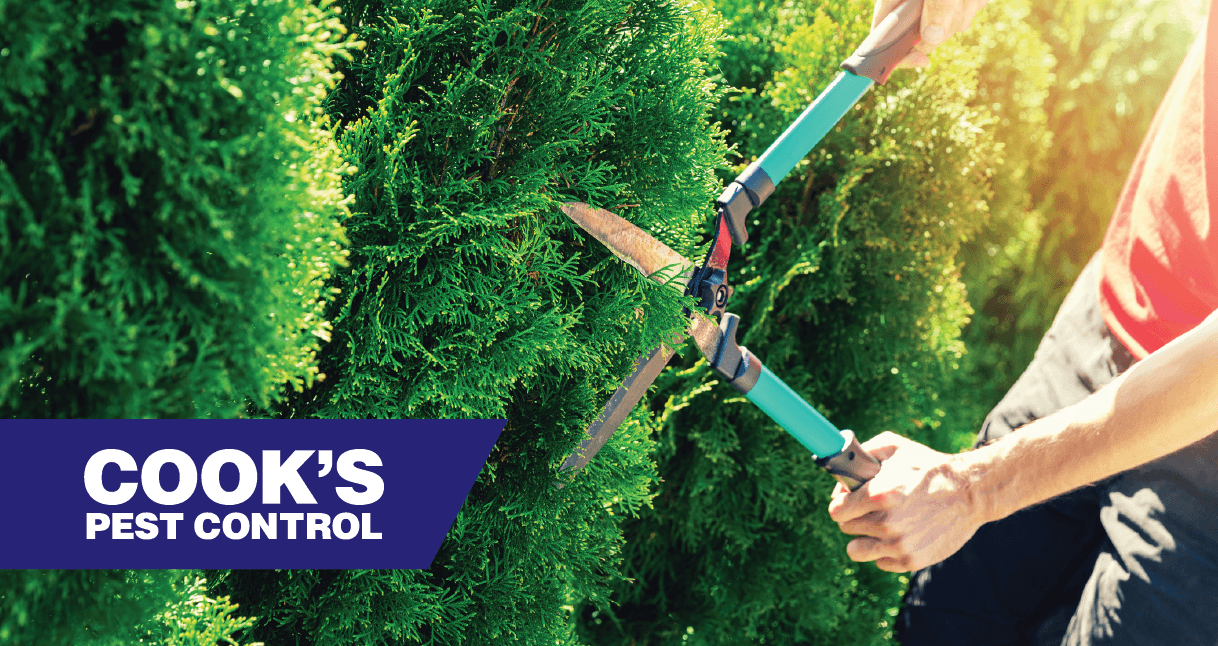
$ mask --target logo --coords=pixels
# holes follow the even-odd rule
[[[7,458],[0,474],[0,511],[16,531],[0,532],[0,569],[26,568],[425,569],[429,565],[503,427],[504,420],[17,420],[0,422],[0,440]]]

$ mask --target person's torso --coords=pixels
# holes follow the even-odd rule
[[[1207,60],[1217,60],[1203,31],[1188,54],[1158,110],[1132,168],[1103,243],[1100,293],[1106,324],[1137,358],[1144,357],[1195,326],[1218,307],[1218,234],[1210,202],[1218,200],[1218,143],[1213,132],[1218,96],[1206,96],[1205,87],[1218,88],[1218,83],[1205,81],[1218,77],[1218,65],[1206,65]]]

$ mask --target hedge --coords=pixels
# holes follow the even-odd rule
[[[304,389],[315,377],[314,353],[330,326],[321,314],[329,293],[324,281],[342,259],[340,219],[345,207],[339,179],[346,169],[318,106],[334,79],[329,54],[344,50],[337,15],[300,0],[250,3],[225,0],[2,3],[0,14],[0,214],[0,417],[48,418],[231,417],[270,403],[285,386]]]
[[[620,580],[621,521],[648,502],[657,476],[649,451],[652,426],[642,408],[617,434],[613,442],[561,489],[554,488],[558,464],[578,445],[586,427],[640,352],[682,327],[680,297],[648,281],[574,226],[558,208],[566,200],[585,200],[621,213],[688,255],[696,255],[720,185],[714,171],[725,164],[723,135],[707,118],[721,96],[708,64],[721,26],[713,13],[673,1],[504,0],[490,4],[465,0],[415,0],[411,2],[347,2],[345,20],[368,46],[343,71],[346,78],[328,100],[328,111],[341,126],[341,151],[358,170],[345,184],[356,197],[346,227],[351,265],[335,276],[340,296],[328,313],[335,333],[319,357],[326,380],[279,406],[280,415],[352,418],[507,418],[505,429],[429,571],[230,572],[218,578],[218,588],[261,619],[250,637],[272,644],[565,643],[572,638],[571,606],[587,598],[607,603],[610,583]]]

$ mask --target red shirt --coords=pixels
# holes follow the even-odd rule
[[[1195,326],[1218,307],[1218,218],[1210,216],[1218,211],[1218,135],[1218,47],[1207,47],[1204,32],[1188,53],[1157,112],[1135,160],[1103,242],[1101,263],[1100,300],[1106,323],[1120,341],[1140,360]],[[1209,30],[1216,35],[1215,20],[1210,20]]]

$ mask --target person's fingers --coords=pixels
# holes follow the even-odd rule
[[[911,559],[907,557],[893,558],[885,557],[876,560],[876,566],[882,570],[895,573],[901,573],[910,572],[915,569],[911,564]]]
[[[828,509],[831,518],[836,522],[842,522],[856,516],[849,515],[847,498],[850,492],[841,490],[843,489],[839,483],[832,494]]]
[[[922,14],[919,27],[921,38],[919,44],[895,67],[903,68],[927,67],[930,63],[929,54],[955,34],[971,27],[977,13],[986,6],[989,0],[923,0]],[[871,26],[873,30],[896,6],[907,0],[876,0]]]
[[[846,553],[849,558],[857,562],[865,562],[876,561],[880,559],[902,559],[906,556],[901,554],[892,541],[865,536],[852,539],[847,545]]]
[[[887,521],[888,515],[880,510],[855,519],[839,523],[839,527],[843,534],[858,536],[866,536],[881,539],[887,539],[895,535]]]
[[[850,541],[847,545],[847,557],[857,562],[866,562],[875,561],[878,568],[890,572],[908,572],[919,568],[917,561],[921,559],[912,553],[907,544],[899,537],[885,539],[863,536]]]
[[[892,457],[899,447],[894,444],[867,443],[862,445],[862,448],[882,463]]]
[[[848,491],[838,495],[835,489],[835,494],[831,499],[828,510],[831,519],[838,523],[848,522],[880,509],[881,499],[870,495],[870,481],[853,491]]]
[[[933,46],[926,47],[921,43],[896,65],[896,68],[906,68],[925,67],[930,64],[928,53],[940,43],[936,42]],[[909,0],[876,0],[871,26],[872,30],[899,5]],[[926,12],[924,4],[922,20],[922,24],[926,25]],[[926,36],[922,36],[923,42]],[[933,0],[923,0],[928,2]]]
[[[925,54],[915,49],[910,52],[896,67],[897,69],[904,68],[915,68],[926,67],[930,65],[929,57]]]
[[[852,540],[847,544],[846,549],[847,556],[852,560],[858,562],[866,562],[875,560],[880,557],[877,553],[880,542],[879,540],[871,537],[860,537]]]

